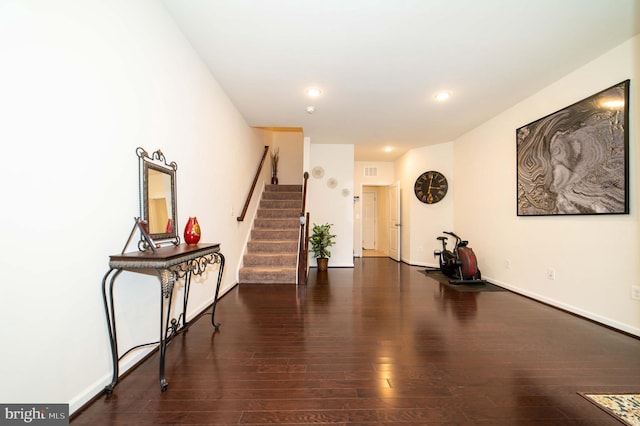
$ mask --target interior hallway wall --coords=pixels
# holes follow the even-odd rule
[[[442,231],[455,231],[453,224],[454,212],[454,196],[456,189],[456,179],[454,172],[453,142],[439,144],[413,149],[396,161],[395,167],[397,178],[401,184],[401,226],[402,250],[401,255],[402,261],[413,265],[432,266],[438,266],[433,254],[434,249],[439,249],[437,238],[442,235]],[[414,192],[414,185],[417,178],[423,173],[432,170],[439,171],[447,178],[449,188],[447,194],[440,202],[433,204],[425,204],[418,200]]]
[[[309,143],[309,169],[321,167],[324,173],[322,177],[310,177],[308,183],[308,210],[311,214],[310,219],[310,233],[314,224],[321,224],[328,223],[332,225],[331,232],[336,235],[335,245],[329,248],[331,255],[329,262],[329,267],[353,267],[353,243],[354,227],[353,223],[354,163],[354,146],[347,144],[323,144]],[[316,261],[310,251],[310,266],[316,267]]]
[[[201,224],[203,242],[220,242],[228,264],[223,279],[223,291],[232,287],[250,223],[237,223],[236,216],[243,205],[266,140],[264,132],[250,128],[180,32],[161,4],[153,0],[58,0],[52,3],[35,0],[0,1],[0,49],[3,53],[3,65],[0,69],[0,138],[5,162],[0,171],[3,205],[0,221],[4,225],[2,265],[4,292],[0,300],[0,316],[2,320],[0,356],[0,401],[7,403],[69,403],[72,413],[111,381],[111,360],[100,282],[108,267],[108,255],[120,253],[139,212],[137,146],[152,152],[160,148],[168,160],[177,162],[178,231],[182,232],[189,216],[196,216]],[[116,285],[119,342],[123,351],[135,343],[158,340],[159,283],[154,277],[124,272]],[[214,265],[205,276],[193,280],[187,318],[192,317],[211,303],[218,269]],[[147,352],[147,348],[125,359],[122,371]]]
[[[502,286],[628,332],[640,335],[640,301],[631,299],[631,286],[640,284],[638,268],[638,128],[640,36],[637,36],[544,89],[455,141],[455,225],[457,230],[469,240],[477,255],[483,275]],[[631,79],[629,162],[630,215],[556,216],[517,217],[516,212],[516,151],[515,130],[520,127],[627,79]],[[548,269],[556,270],[556,280],[547,279]]]

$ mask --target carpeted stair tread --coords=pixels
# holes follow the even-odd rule
[[[276,219],[295,218],[299,220],[300,213],[300,209],[275,208],[259,208],[257,215],[260,218],[272,218]]]
[[[301,193],[302,191],[302,185],[298,185],[282,184],[276,185],[270,184],[272,185],[267,185],[266,184],[264,193],[271,192],[294,192]]]
[[[297,240],[299,237],[299,230],[297,226],[295,229],[276,229],[264,228],[262,229],[254,228],[251,233],[251,239],[255,241],[260,240]]]
[[[262,200],[300,200],[301,193],[291,192],[264,192]]]
[[[244,266],[249,267],[275,266],[284,267],[296,267],[297,253],[289,254],[275,253],[277,254],[266,254],[262,253],[258,254],[248,253],[243,256],[243,262]]]
[[[249,253],[297,253],[298,249],[298,241],[278,240],[260,240],[256,241],[249,241],[247,247]]]
[[[259,205],[260,208],[265,209],[296,209],[298,214],[301,210],[302,206],[302,203],[298,198],[290,200],[284,199],[272,200],[266,199],[262,199]]]
[[[282,267],[273,267],[269,268],[265,267],[243,267],[240,271],[240,283],[270,283],[295,284],[296,280],[297,271],[295,267],[290,268]]]
[[[264,229],[289,229],[296,228],[296,229],[300,227],[300,218],[263,218],[257,217],[254,222],[254,227]]]

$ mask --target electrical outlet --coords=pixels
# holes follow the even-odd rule
[[[635,300],[640,300],[640,286],[634,285],[632,285],[631,288],[631,298]]]
[[[547,278],[550,280],[555,280],[556,278],[556,270],[553,268],[548,268],[547,271]]]
[[[507,259],[509,258],[505,259],[505,268],[509,270],[512,266],[511,259]]]

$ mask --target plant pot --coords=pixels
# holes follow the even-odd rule
[[[328,258],[317,258],[317,263],[318,271],[323,271],[323,272],[328,270]]]

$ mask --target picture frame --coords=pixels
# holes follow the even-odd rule
[[[588,215],[611,214],[629,214],[629,208],[629,90],[630,80],[625,80],[558,111],[516,129],[517,157],[517,216]]]

